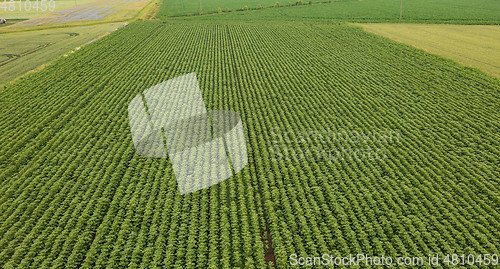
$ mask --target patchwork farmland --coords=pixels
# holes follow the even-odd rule
[[[417,47],[368,32],[351,22],[399,22],[399,5],[385,0],[290,4],[260,3],[262,8],[235,10],[245,2],[207,2],[202,14],[194,9],[168,9],[175,2],[166,0],[156,7],[153,1],[138,10],[124,26],[87,44],[71,43],[65,32],[100,30],[117,25],[75,26],[47,30],[0,34],[25,44],[24,51],[39,44],[34,40],[49,30],[61,53],[52,50],[44,61],[24,63],[42,67],[25,75],[26,69],[6,79],[0,94],[0,268],[289,268],[301,265],[333,265],[337,256],[390,257],[395,268],[399,258],[411,258],[406,267],[432,267],[431,257],[438,257],[439,267],[496,267],[500,248],[500,137],[500,80],[493,75]],[[147,89],[166,90],[155,85],[195,72],[206,111],[220,110],[236,112],[241,118],[248,164],[240,171],[219,183],[186,194],[179,190],[179,172],[170,157],[156,158],[141,155],[131,133],[129,104],[137,95],[147,99]],[[425,1],[418,8],[409,2],[401,22],[451,23],[455,27],[469,27],[461,24],[487,24],[498,30],[500,10],[495,1]],[[164,128],[154,127],[156,108],[144,109],[149,121],[145,126],[159,132],[159,145],[168,140]],[[4,56],[16,54],[11,45],[0,48]],[[372,267],[366,260],[343,266]],[[235,161],[229,149],[227,156],[233,166]],[[178,111],[165,109],[167,118]],[[377,3],[388,9],[371,9]],[[493,60],[500,50],[491,49]],[[173,149],[163,145],[165,152]]]

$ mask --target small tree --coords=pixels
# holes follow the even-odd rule
[[[246,4],[243,8],[243,10],[247,11],[249,9],[247,5]]]
[[[223,14],[223,12],[221,8],[218,8],[218,14]]]
[[[280,3],[278,2],[276,2],[274,6],[275,8],[279,8],[280,7]]]

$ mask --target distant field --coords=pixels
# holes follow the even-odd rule
[[[0,85],[42,65],[48,63],[54,58],[72,50],[109,32],[124,25],[120,23],[114,23],[112,24],[106,24],[91,26],[54,29],[16,33],[2,34],[0,37],[2,41],[0,44]]]
[[[268,20],[276,21],[283,20],[299,20],[355,22],[399,22],[400,8],[400,0],[349,0],[347,1],[336,1],[319,5],[308,5],[287,7],[275,9],[259,10],[240,12],[234,12],[217,16],[205,16],[204,20],[222,19],[243,21]],[[500,24],[500,5],[498,0],[411,0],[403,0],[403,22],[436,23],[467,24]],[[239,7],[244,5],[253,6],[244,1],[225,0],[204,5],[206,10],[210,8],[215,11],[218,7],[225,7],[220,3],[231,3]],[[173,3],[180,0],[164,0],[164,6],[160,15],[169,15],[177,9]],[[185,1],[185,7],[189,3],[195,7],[200,3],[196,0]],[[295,3],[295,1],[280,1],[281,6],[287,5],[288,2]],[[184,13],[192,13],[193,10],[186,8]],[[269,2],[261,1],[263,6],[269,6]],[[198,7],[194,12],[200,12]]]
[[[377,24],[361,24],[365,29],[371,32],[385,36],[397,41],[405,43],[454,60],[464,65],[476,67],[487,73],[500,78],[500,43],[498,39],[500,36],[500,26],[460,25],[437,25],[415,24]]]
[[[80,4],[69,8],[50,13],[45,15],[21,22],[11,26],[1,28],[2,32],[42,29],[50,27],[62,27],[101,23],[116,22],[122,22],[133,18],[143,10],[152,0],[112,0],[108,1],[100,1],[94,2],[88,1],[84,4]]]
[[[34,3],[38,0],[31,0],[32,6],[31,11],[26,11],[25,4],[26,0],[23,0],[21,4],[21,9],[19,9],[19,1],[15,1],[16,3],[16,10],[12,11],[5,11],[2,9],[0,9],[0,18],[13,19],[29,19],[41,16],[47,14],[52,12],[48,10],[44,12],[40,10],[40,6],[41,0],[38,1],[39,8],[37,11],[34,7]],[[95,0],[55,0],[55,11],[64,10],[75,6],[97,1]],[[0,4],[3,3],[3,0],[0,0]],[[8,0],[7,3],[11,3]],[[30,8],[29,4],[27,7]],[[47,0],[47,4],[49,0]]]
[[[162,8],[159,13],[158,17],[200,14],[200,12],[211,13],[217,12],[219,8],[224,12],[248,9],[256,9],[260,7],[265,8],[273,7],[278,3],[280,5],[295,4],[295,0],[286,1],[272,0],[202,0],[202,10],[200,10],[200,1],[196,0],[163,0]],[[310,0],[302,0],[305,5]],[[317,0],[313,0],[313,2],[320,2]],[[326,2],[329,0],[320,0]]]

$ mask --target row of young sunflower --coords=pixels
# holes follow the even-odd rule
[[[263,197],[264,211],[269,223],[278,268],[288,267],[292,253],[303,257],[320,256],[326,253],[341,257],[363,253],[374,256],[424,256],[436,253],[492,254],[498,252],[498,213],[495,209],[498,196],[494,155],[498,150],[499,142],[494,140],[496,112],[483,106],[491,102],[500,86],[498,80],[431,55],[366,33],[354,26],[292,23],[276,25],[231,25],[223,39],[231,56],[226,65],[233,66],[227,82],[240,95],[227,103],[240,102],[255,162],[255,167]],[[301,144],[297,135],[308,131],[319,132],[328,128],[361,131],[377,130],[396,135],[389,140],[358,142],[353,138],[349,143],[307,141]],[[359,149],[365,147],[379,148],[385,155],[380,159],[358,158],[348,155],[325,158],[324,153],[307,155],[319,148],[337,150],[346,148]],[[304,154],[297,159],[276,153],[275,146],[287,152]],[[288,135],[291,142],[276,138],[276,129]],[[478,142],[485,145],[480,152],[464,149],[477,147]],[[480,141],[470,141],[473,136]]]
[[[85,48],[0,93],[8,105],[0,108],[0,125],[7,131],[0,138],[0,176],[2,182],[0,202],[0,266],[47,267],[224,267],[261,268],[266,266],[288,267],[291,255],[307,256],[359,254],[401,256],[425,256],[432,253],[495,253],[499,250],[498,173],[495,169],[499,142],[495,140],[496,113],[483,104],[496,100],[499,84],[497,80],[417,50],[368,34],[353,26],[318,23],[209,23],[155,21],[132,24],[108,37]],[[135,154],[128,126],[127,104],[140,92],[163,81],[196,71],[208,110],[232,110],[241,114],[247,141],[249,164],[242,172],[230,179],[204,190],[180,196],[169,159],[147,159]],[[397,136],[388,141],[369,140],[303,140],[303,133],[320,133],[326,129],[393,132]],[[358,158],[350,153],[370,147],[385,153],[378,159]],[[270,233],[272,252],[268,247],[266,233]],[[330,152],[345,154],[331,157]]]
[[[16,140],[10,140],[2,135],[9,147],[2,147],[3,162],[10,165],[2,168],[1,224],[0,261],[1,267],[88,267],[207,267],[212,268],[253,267],[260,268],[264,266],[264,250],[260,235],[263,229],[262,217],[250,173],[245,171],[223,184],[190,195],[180,196],[169,160],[143,158],[135,154],[128,126],[127,106],[132,97],[150,86],[176,76],[193,67],[187,56],[204,53],[199,46],[185,46],[197,42],[206,43],[205,33],[188,27],[165,27],[160,23],[146,24],[133,25],[62,60],[2,92],[10,106],[2,108],[2,123]],[[192,36],[185,33],[191,30],[198,34]],[[37,124],[41,127],[35,130],[29,128]],[[213,56],[220,52],[215,48]]]

